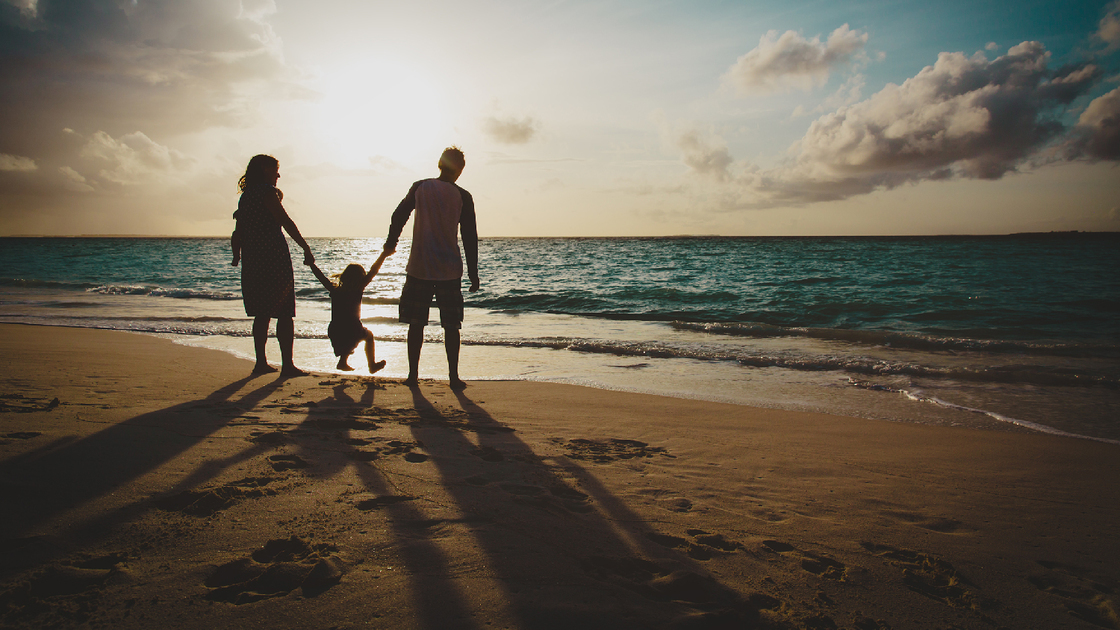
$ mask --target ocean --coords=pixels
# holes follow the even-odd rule
[[[464,379],[537,380],[723,402],[905,422],[1043,432],[1120,443],[1120,234],[1058,234],[961,237],[712,238],[484,238],[480,244],[481,292],[467,295],[461,370]],[[239,268],[230,266],[228,240],[215,238],[101,238],[0,238],[0,322],[113,329],[155,335],[252,358],[251,326],[240,301]],[[403,279],[409,241],[404,240],[365,293],[362,319],[377,339],[377,356],[389,363],[381,375],[402,378],[407,371],[404,347],[406,327],[396,321],[396,305]],[[327,293],[295,255],[297,292],[296,363],[307,370],[337,372],[326,332],[330,313]],[[310,238],[319,266],[330,275],[352,261],[368,266],[380,251],[382,239]],[[425,345],[420,376],[446,379],[446,364],[441,345]],[[350,363],[365,374],[360,348]],[[441,328],[431,325],[427,339],[438,342]],[[270,340],[270,360],[279,362],[279,348]]]

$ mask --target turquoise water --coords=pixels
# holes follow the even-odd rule
[[[464,365],[467,377],[537,379],[907,421],[1002,425],[1120,440],[1120,240],[1114,234],[990,237],[843,238],[483,239],[479,247],[483,291],[467,296]],[[181,341],[246,355],[249,324],[241,309],[238,268],[231,267],[225,239],[171,238],[0,238],[0,321],[105,328],[170,335]],[[379,354],[393,358],[405,330],[394,320],[407,252],[406,241],[367,290],[363,318],[379,341]],[[327,370],[334,364],[326,343],[327,295],[307,270],[297,266],[297,350],[308,367]],[[331,274],[350,262],[369,264],[380,250],[381,239],[309,239],[321,267]],[[442,356],[426,354],[427,375],[439,378]],[[389,374],[403,373],[401,362],[390,360]]]

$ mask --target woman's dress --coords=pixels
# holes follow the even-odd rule
[[[290,318],[295,316],[294,274],[289,249],[281,227],[267,205],[279,202],[275,187],[258,186],[244,189],[234,216],[237,222],[236,228],[240,242],[242,262],[241,281],[245,313],[251,317]]]

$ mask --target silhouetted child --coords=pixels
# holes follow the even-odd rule
[[[365,350],[370,374],[374,373],[385,367],[385,360],[375,362],[374,339],[373,334],[362,325],[360,318],[362,296],[366,287],[376,275],[388,254],[383,252],[367,273],[357,264],[349,264],[339,276],[339,285],[333,284],[313,262],[309,265],[314,274],[330,293],[332,316],[328,329],[328,334],[335,353],[339,358],[337,369],[348,371],[354,370],[348,364],[348,358],[363,339],[366,343]]]

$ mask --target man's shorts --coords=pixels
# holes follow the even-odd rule
[[[406,276],[406,280],[399,303],[399,322],[424,326],[428,323],[430,306],[434,295],[440,313],[440,323],[443,328],[461,329],[464,313],[464,303],[461,291],[461,279],[435,281]]]

